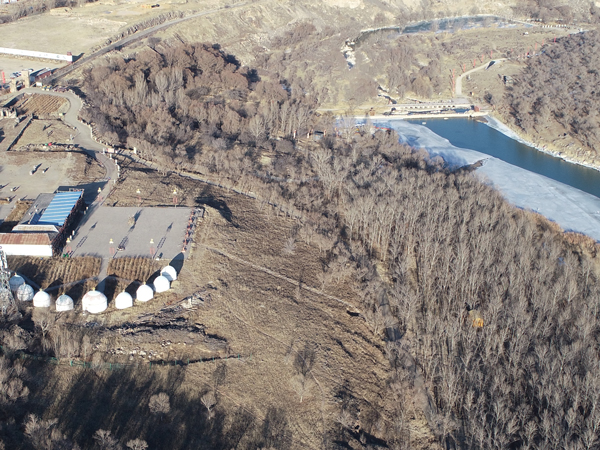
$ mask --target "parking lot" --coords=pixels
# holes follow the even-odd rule
[[[5,219],[13,208],[16,202],[20,199],[34,200],[41,193],[52,193],[60,186],[77,185],[78,171],[83,170],[85,157],[79,154],[67,153],[36,153],[14,152],[0,152],[0,198],[11,197],[10,205],[3,205],[0,209],[0,222]],[[39,165],[37,171],[31,176],[30,171]]]
[[[191,209],[183,207],[160,207],[148,208],[126,207],[107,207],[101,206],[83,220],[70,245],[72,256],[94,255],[101,257],[139,256],[156,257],[163,259],[171,259],[181,252]]]

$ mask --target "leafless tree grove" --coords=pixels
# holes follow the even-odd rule
[[[540,55],[528,60],[526,68],[513,86],[508,88],[507,95],[503,102],[507,104],[510,119],[525,131],[540,130],[553,126],[575,137],[594,151],[591,158],[600,160],[600,129],[598,125],[598,110],[599,104],[596,89],[599,81],[597,69],[600,62],[600,35],[596,30],[560,38],[557,42],[543,48]]]
[[[132,60],[116,60],[89,73],[84,88],[90,105],[85,113],[103,135],[138,148],[144,156],[163,164],[200,170],[209,166],[215,176],[239,180],[274,210],[298,219],[297,232],[281,245],[283,255],[292,255],[301,240],[319,249],[323,270],[310,287],[327,290],[344,279],[355,289],[359,313],[390,362],[392,375],[381,389],[381,404],[360,409],[340,395],[340,412],[326,433],[339,433],[326,441],[346,443],[350,438],[367,448],[375,442],[396,449],[411,448],[411,419],[423,417],[439,446],[448,449],[600,449],[600,353],[600,291],[594,259],[570,244],[552,223],[508,204],[501,195],[472,176],[468,170],[453,172],[425,152],[399,144],[396,133],[356,124],[348,117],[341,128],[329,114],[318,117],[310,111],[314,103],[278,79],[265,80],[213,46],[186,44],[141,51]],[[28,345],[60,357],[88,353],[90,344],[69,346],[72,336],[43,315],[35,317],[31,332],[5,326],[6,364],[1,363],[3,414],[8,418],[11,406],[27,397],[26,372],[9,355]],[[307,345],[294,356],[294,376],[289,381],[301,401],[313,392],[314,347]],[[266,412],[260,446],[286,448],[292,439],[285,414],[273,407]],[[31,416],[25,422],[25,436],[34,444],[49,449],[64,438],[54,422]],[[228,376],[224,363],[213,371],[211,389],[197,401],[207,412],[207,431],[220,417],[219,389]],[[162,416],[171,410],[167,393],[150,398],[150,410]],[[294,131],[305,131],[310,123],[326,131],[319,142],[293,137]],[[95,433],[99,446],[112,443],[109,433]],[[138,439],[126,442],[130,449],[146,449],[147,443]],[[269,151],[271,162],[260,161],[260,151]]]

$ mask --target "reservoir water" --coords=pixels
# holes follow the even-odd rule
[[[364,40],[373,35],[382,35],[389,39],[395,39],[401,35],[421,33],[435,31],[444,31],[449,32],[475,28],[495,26],[500,28],[503,27],[521,26],[530,27],[532,25],[517,23],[502,17],[496,16],[482,15],[484,16],[472,16],[450,17],[434,20],[428,20],[415,22],[400,26],[394,26],[362,31],[358,37],[353,40],[353,44],[358,47]]]
[[[425,126],[436,134],[448,140],[453,145],[460,148],[471,149],[497,158],[508,163],[522,168],[528,171],[539,174],[576,188],[600,198],[600,171],[583,166],[567,162],[561,159],[544,153],[511,138],[483,123],[473,120],[457,118],[459,119],[433,119],[406,121],[420,125],[425,122]]]

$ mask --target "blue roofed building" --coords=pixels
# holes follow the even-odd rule
[[[67,239],[69,227],[72,225],[77,215],[83,208],[83,190],[75,190],[71,191],[66,191],[49,194],[40,194],[18,224],[12,229],[11,233],[47,233],[51,243],[52,249],[54,254],[59,254]]]

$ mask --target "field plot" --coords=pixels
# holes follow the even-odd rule
[[[25,70],[32,69],[32,71],[37,71],[44,68],[51,68],[53,69],[62,66],[62,63],[55,61],[51,62],[48,60],[37,60],[11,57],[7,55],[0,55],[0,71],[4,71],[7,74],[11,74],[15,72],[21,72]]]
[[[109,275],[114,275],[125,280],[138,281],[145,283],[154,273],[162,268],[164,264],[153,259],[141,257],[123,257],[119,258],[115,258],[110,260],[108,268]]]
[[[26,277],[38,285],[41,289],[80,281],[89,278],[97,276],[100,270],[100,259],[91,257],[77,258],[46,258],[19,256],[8,256],[7,261],[10,269]]]
[[[71,143],[70,137],[75,134],[75,131],[59,120],[33,120],[13,147],[13,151],[19,150],[20,148],[29,144],[41,144],[56,143],[67,144]]]
[[[57,117],[60,112],[66,112],[69,108],[69,101],[65,98],[41,94],[36,94],[32,95],[26,95],[18,102],[14,105],[19,115],[27,115],[32,114],[36,117],[40,118]]]
[[[99,44],[115,33],[127,23],[120,21],[114,21],[100,15],[94,18],[78,16],[77,11],[69,16],[56,16],[49,14],[43,14],[24,18],[12,23],[3,24],[3,47],[64,54],[70,51],[75,55],[87,51],[92,47]],[[78,36],[74,40],[72,36]]]
[[[3,24],[3,47],[66,54],[69,50],[75,55],[88,52],[93,48],[104,43],[107,39],[115,35],[129,26],[173,10],[199,10],[212,7],[217,1],[185,2],[161,2],[159,8],[145,8],[141,6],[149,3],[144,0],[138,0],[130,2],[111,2],[85,3],[76,8],[55,8],[48,13],[22,18],[15,22]]]
[[[171,259],[181,252],[183,241],[191,210],[183,207],[171,208],[101,207],[89,215],[77,231],[71,245],[74,256],[92,255],[105,257],[136,256],[155,257],[163,259]]]
[[[5,152],[15,141],[20,134],[27,128],[30,123],[30,120],[25,119],[18,122],[12,118],[8,118],[0,120],[0,152]]]
[[[22,199],[34,200],[41,193],[52,193],[60,186],[77,186],[83,183],[89,184],[104,176],[104,170],[99,164],[83,154],[70,152],[65,153],[37,152],[0,152],[0,171],[1,175],[0,184],[0,197],[10,197],[13,207],[17,200]],[[34,167],[39,167],[32,176],[30,173]]]

